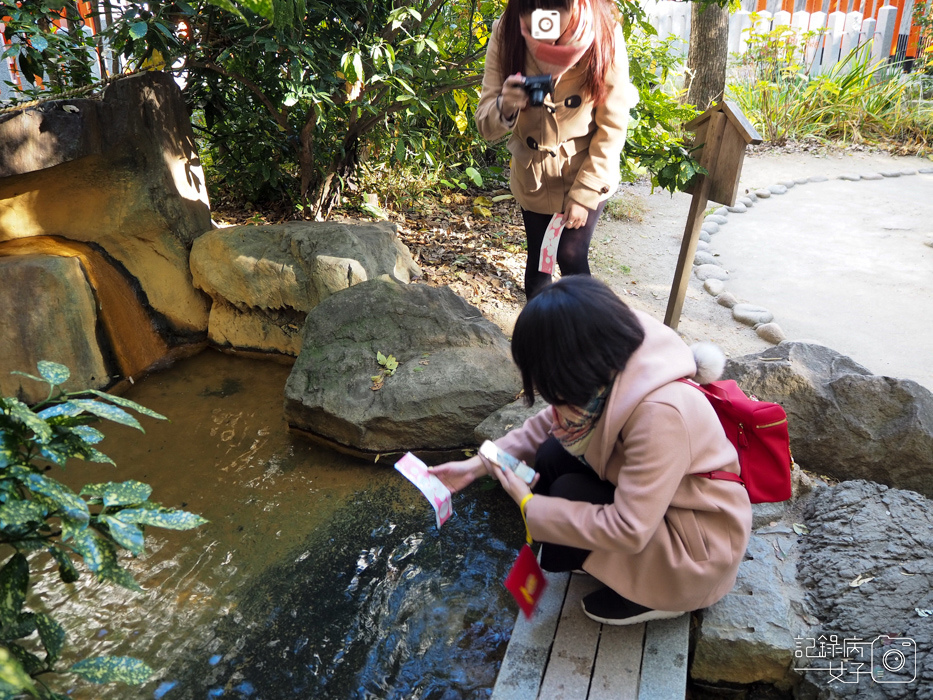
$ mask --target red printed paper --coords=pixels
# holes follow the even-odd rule
[[[543,594],[547,584],[544,574],[531,548],[526,544],[522,548],[505,581],[505,585],[515,598],[519,606],[527,618],[529,619]]]
[[[554,214],[545,231],[541,247],[538,264],[538,270],[543,273],[552,274],[555,262],[561,234],[564,228],[563,220],[561,213]]]

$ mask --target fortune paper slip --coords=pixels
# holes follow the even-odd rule
[[[427,466],[410,452],[404,455],[395,465],[396,469],[420,490],[435,510],[437,525],[439,529],[453,514],[451,502],[451,493],[443,483],[435,476],[429,472]]]
[[[543,273],[552,274],[555,262],[560,239],[564,226],[562,215],[558,213],[554,214],[545,231],[542,243],[538,264],[538,270]]]

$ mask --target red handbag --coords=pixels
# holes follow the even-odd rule
[[[752,503],[777,502],[788,500],[791,496],[791,466],[793,461],[791,453],[786,412],[780,404],[749,398],[733,380],[722,380],[700,385],[683,378],[681,381],[697,388],[708,398],[723,426],[726,436],[735,447],[738,454],[741,476],[726,471],[716,471],[693,475],[714,479],[724,479],[744,483]]]

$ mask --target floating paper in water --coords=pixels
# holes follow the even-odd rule
[[[427,466],[410,452],[405,454],[395,465],[395,468],[421,491],[434,508],[438,529],[446,522],[453,513],[451,503],[451,493],[443,483],[435,476],[429,472]]]

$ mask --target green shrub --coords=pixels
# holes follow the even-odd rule
[[[57,563],[60,580],[68,585],[81,577],[77,563],[100,580],[137,591],[141,590],[131,574],[118,563],[121,549],[135,556],[144,553],[144,529],[148,526],[179,530],[191,529],[208,522],[196,514],[164,507],[150,500],[151,486],[139,481],[111,482],[85,485],[78,495],[48,472],[55,465],[63,468],[70,459],[114,464],[111,459],[95,447],[105,436],[92,425],[102,419],[144,430],[136,418],[125,409],[162,421],[165,417],[127,399],[92,390],[64,393],[59,387],[69,379],[69,370],[61,364],[43,361],[38,363],[39,377],[18,372],[22,376],[49,384],[48,398],[31,407],[12,397],[0,397],[0,539],[4,559],[0,569],[0,699],[19,697],[22,693],[54,700],[65,698],[48,687],[48,673],[71,673],[95,683],[122,682],[136,685],[147,680],[153,671],[136,658],[106,656],[86,658],[61,669],[58,664],[66,639],[65,627],[47,613],[31,610],[28,602],[33,560],[48,554]]]
[[[788,139],[811,139],[847,143],[894,144],[918,153],[924,150],[933,131],[933,110],[919,98],[921,77],[904,75],[899,68],[884,61],[872,63],[869,44],[857,47],[825,73],[814,75],[805,60],[806,43],[818,36],[810,31],[799,35],[791,28],[783,26],[764,33],[750,32],[747,52],[741,59],[736,78],[727,82],[727,98],[734,100],[767,141],[780,145]]]

